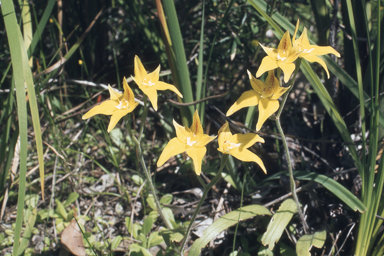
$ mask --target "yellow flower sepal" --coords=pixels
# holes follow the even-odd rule
[[[307,34],[307,30],[305,26],[304,29],[300,37],[296,40],[296,36],[299,26],[299,21],[298,19],[296,26],[294,34],[292,39],[292,43],[295,50],[300,53],[299,57],[304,59],[310,62],[316,62],[320,64],[325,70],[328,78],[330,77],[328,69],[324,61],[317,56],[321,55],[330,54],[334,54],[335,56],[340,57],[340,55],[335,49],[330,46],[323,46],[311,45],[308,38]]]
[[[218,143],[219,145],[218,150],[224,154],[229,154],[238,159],[244,162],[254,162],[258,164],[262,170],[266,173],[266,169],[262,161],[258,156],[247,149],[257,142],[264,143],[264,139],[259,136],[259,135],[251,133],[245,134],[235,134],[233,135],[230,131],[229,126],[227,121],[221,128],[218,133]]]
[[[159,81],[160,64],[157,69],[151,73],[147,73],[147,72],[143,65],[138,56],[135,56],[134,63],[134,69],[135,77],[132,77],[138,86],[143,92],[143,93],[147,95],[152,104],[153,108],[157,111],[158,106],[157,103],[157,90],[170,90],[176,93],[179,97],[183,98],[182,94],[179,91],[175,86],[161,81]]]
[[[201,167],[203,158],[206,152],[206,145],[210,142],[216,138],[216,136],[212,137],[208,135],[204,134],[202,126],[197,111],[195,111],[193,118],[193,122],[190,128],[184,127],[180,125],[175,121],[173,119],[173,122],[176,132],[177,137],[171,139],[164,149],[159,158],[157,164],[158,167],[162,166],[169,158],[173,156],[181,153],[186,152],[188,156],[192,159],[194,166],[195,171],[198,176],[201,172]]]
[[[259,131],[266,120],[279,109],[279,103],[278,98],[282,96],[290,87],[280,87],[278,79],[274,75],[274,70],[268,72],[268,75],[265,82],[255,78],[248,70],[249,79],[250,79],[253,90],[245,91],[240,97],[230,108],[225,115],[228,116],[245,107],[254,106],[258,105],[259,115],[258,121],[256,125],[256,131]]]
[[[111,115],[111,119],[107,131],[109,132],[115,127],[117,123],[122,117],[131,112],[136,108],[139,103],[135,101],[134,95],[132,90],[128,85],[126,80],[124,76],[123,83],[124,93],[120,93],[116,91],[110,86],[108,86],[109,91],[110,95],[110,99],[94,107],[85,114],[83,115],[82,120],[87,119],[95,115],[100,114],[107,115]]]
[[[291,75],[295,69],[295,65],[293,62],[299,57],[299,53],[295,51],[292,47],[289,31],[286,31],[281,39],[277,49],[266,47],[260,44],[264,50],[267,54],[267,56],[263,58],[262,62],[256,74],[256,77],[260,77],[264,73],[267,71],[273,70],[279,67],[283,70],[284,74],[284,82],[288,82]]]

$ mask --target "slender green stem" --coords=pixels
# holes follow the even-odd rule
[[[185,234],[184,240],[183,240],[181,248],[181,254],[179,255],[184,256],[183,252],[190,232],[193,224],[202,205],[209,191],[218,181],[221,177],[221,174],[224,167],[228,158],[228,157],[227,153],[222,156],[220,168],[218,172],[214,178],[212,179],[210,183],[204,186],[204,189],[202,197],[190,221],[190,223]]]
[[[145,123],[147,117],[148,111],[147,100],[148,98],[146,94],[144,94],[143,99],[144,108],[142,118],[138,140],[140,143],[142,136],[143,132]]]
[[[206,184],[205,183],[200,176],[197,176],[197,178],[204,189],[206,186]]]
[[[136,146],[138,153],[139,161],[146,177],[148,181],[149,185],[155,201],[158,212],[165,223],[166,227],[170,230],[172,229],[172,225],[170,223],[168,219],[166,219],[164,214],[163,214],[161,206],[158,199],[154,185],[149,171],[146,166],[143,156],[141,148],[140,143],[136,138],[134,135],[132,138],[136,145]]]
[[[244,174],[242,188],[241,193],[240,208],[244,207],[243,206],[244,190],[244,189],[246,185],[246,178],[249,173],[249,171],[250,170],[246,169],[248,171]],[[235,229],[234,237],[232,247],[232,254],[234,254],[236,242],[236,240],[238,229],[240,222],[240,218],[241,212],[239,212],[238,222],[237,223]],[[243,161],[243,166],[245,166],[244,162]]]
[[[289,170],[290,182],[290,186],[293,198],[296,203],[299,215],[303,225],[304,231],[307,235],[309,227],[306,222],[303,214],[301,210],[299,201],[297,196],[296,189],[296,185],[294,179],[289,151],[287,141],[281,126],[280,119],[281,114],[284,107],[289,94],[293,86],[293,83],[295,79],[301,64],[301,59],[299,58],[296,63],[296,68],[293,77],[289,83],[289,90],[285,93],[278,112],[276,116],[276,120],[275,121],[282,140],[285,151],[288,169]]]

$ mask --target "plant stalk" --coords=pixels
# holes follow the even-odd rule
[[[184,256],[183,252],[189,235],[193,224],[202,205],[209,191],[218,181],[221,177],[221,174],[224,167],[228,158],[228,157],[227,153],[222,156],[220,168],[218,172],[214,178],[212,179],[210,183],[204,186],[204,189],[202,197],[192,217],[189,225],[186,232],[183,242],[182,243],[180,256]]]
[[[168,219],[166,219],[164,214],[163,213],[161,206],[158,199],[154,185],[149,171],[146,166],[143,156],[141,148],[140,143],[136,138],[134,135],[132,138],[134,142],[135,142],[139,157],[139,161],[146,177],[148,181],[149,185],[155,201],[158,212],[163,220],[167,228],[167,229],[171,230],[173,229]]]
[[[282,111],[284,107],[289,94],[293,86],[293,83],[300,68],[301,62],[301,58],[299,58],[296,63],[296,66],[293,77],[289,83],[289,88],[286,93],[285,93],[280,107],[278,113],[277,113],[275,122],[281,137],[285,151],[290,179],[290,187],[292,194],[293,199],[296,203],[298,211],[304,230],[305,234],[307,234],[309,229],[309,228],[306,222],[303,214],[301,210],[300,204],[297,196],[296,189],[296,185],[294,179],[293,173],[289,151],[287,141],[281,126],[280,118]]]

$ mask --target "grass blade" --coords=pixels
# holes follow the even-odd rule
[[[13,255],[17,255],[20,240],[21,230],[23,219],[26,174],[27,154],[27,111],[25,99],[25,89],[24,70],[22,51],[23,44],[20,44],[22,35],[18,26],[13,2],[10,0],[4,0],[2,3],[2,12],[6,29],[11,55],[14,78],[16,89],[17,110],[19,122],[20,148],[19,156],[20,154],[19,174],[20,176],[17,209],[17,214],[15,232],[13,250]]]
[[[174,58],[176,66],[177,74],[180,88],[179,89],[183,96],[183,101],[187,103],[189,102],[193,102],[193,96],[190,79],[185,53],[182,37],[178,20],[173,0],[165,0],[163,3],[164,8],[167,18],[169,29],[169,31],[172,43],[172,47],[174,52]],[[187,116],[183,116],[183,125],[188,126],[192,123],[192,118],[194,111],[194,106],[182,107],[188,109],[183,113]]]

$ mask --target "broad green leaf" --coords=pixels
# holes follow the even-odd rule
[[[34,194],[29,194],[31,195],[26,195],[25,198],[25,205],[29,207],[30,209],[34,209],[37,205],[40,197],[38,196],[40,195]]]
[[[139,235],[140,235],[142,228],[142,226],[137,223],[134,223],[133,226],[132,231],[132,235],[135,239],[140,240],[141,240]]]
[[[146,200],[151,209],[155,210],[157,209],[154,197],[152,194],[149,194]]]
[[[148,235],[151,230],[154,223],[154,219],[150,216],[147,216],[144,221],[142,229],[142,233],[146,235]]]
[[[314,181],[322,185],[355,211],[363,212],[366,210],[366,206],[353,194],[350,191],[333,179],[324,175],[319,174],[311,172],[312,173],[306,172],[295,172],[294,175],[296,179],[303,180],[307,180]]]
[[[268,245],[269,249],[272,250],[281,237],[284,230],[292,218],[295,213],[297,213],[297,205],[293,199],[286,199],[280,207],[272,217],[266,231],[263,235],[261,239],[263,245]]]
[[[313,234],[309,235],[305,235],[301,237],[298,241],[296,245],[296,251],[298,256],[310,256],[310,249],[314,246],[317,248],[322,248],[326,239],[326,232],[324,229],[323,231],[317,232]]]
[[[122,238],[119,234],[119,236],[116,236],[113,240],[111,244],[111,250],[116,250],[117,248],[120,244],[122,240]]]
[[[68,207],[69,206],[78,199],[79,195],[78,193],[73,192],[71,193],[70,193],[67,199],[64,203],[64,207]]]
[[[131,233],[132,232],[131,227],[131,218],[130,217],[126,217],[125,219],[125,223],[128,233]]]
[[[163,237],[159,235],[159,232],[155,231],[157,232],[153,232],[149,235],[148,242],[148,248],[150,248],[156,246],[160,244],[165,241],[164,240]]]
[[[166,242],[167,246],[172,246],[172,242],[180,242],[184,237],[184,235],[185,231],[183,227],[179,226],[178,228],[171,230],[163,229],[158,233],[163,237],[165,244]]]
[[[146,249],[135,243],[133,244],[132,244],[130,248],[131,250],[131,256],[152,256],[152,254]]]
[[[136,185],[140,186],[142,185],[144,181],[143,178],[138,175],[134,175],[131,177],[133,181]]]
[[[172,202],[173,198],[172,194],[168,194],[164,195],[160,200],[160,203],[163,204],[170,204]]]
[[[175,228],[175,220],[174,215],[171,209],[166,207],[165,206],[162,210],[163,213],[165,218],[169,221],[170,224],[171,222],[172,228]]]
[[[57,199],[55,199],[55,202],[57,206],[56,208],[56,212],[60,214],[62,218],[66,220],[66,221],[68,220],[67,217],[68,213],[65,208],[63,204]]]
[[[274,253],[267,247],[269,246],[265,246],[264,245],[260,246],[260,247],[258,251],[257,256],[274,256]]]
[[[190,250],[188,256],[198,256],[202,248],[207,245],[210,241],[220,233],[226,229],[232,226],[245,219],[251,218],[258,215],[271,215],[268,209],[262,206],[258,205],[250,205],[238,209],[226,214],[217,220],[206,229],[203,236],[195,241]]]

